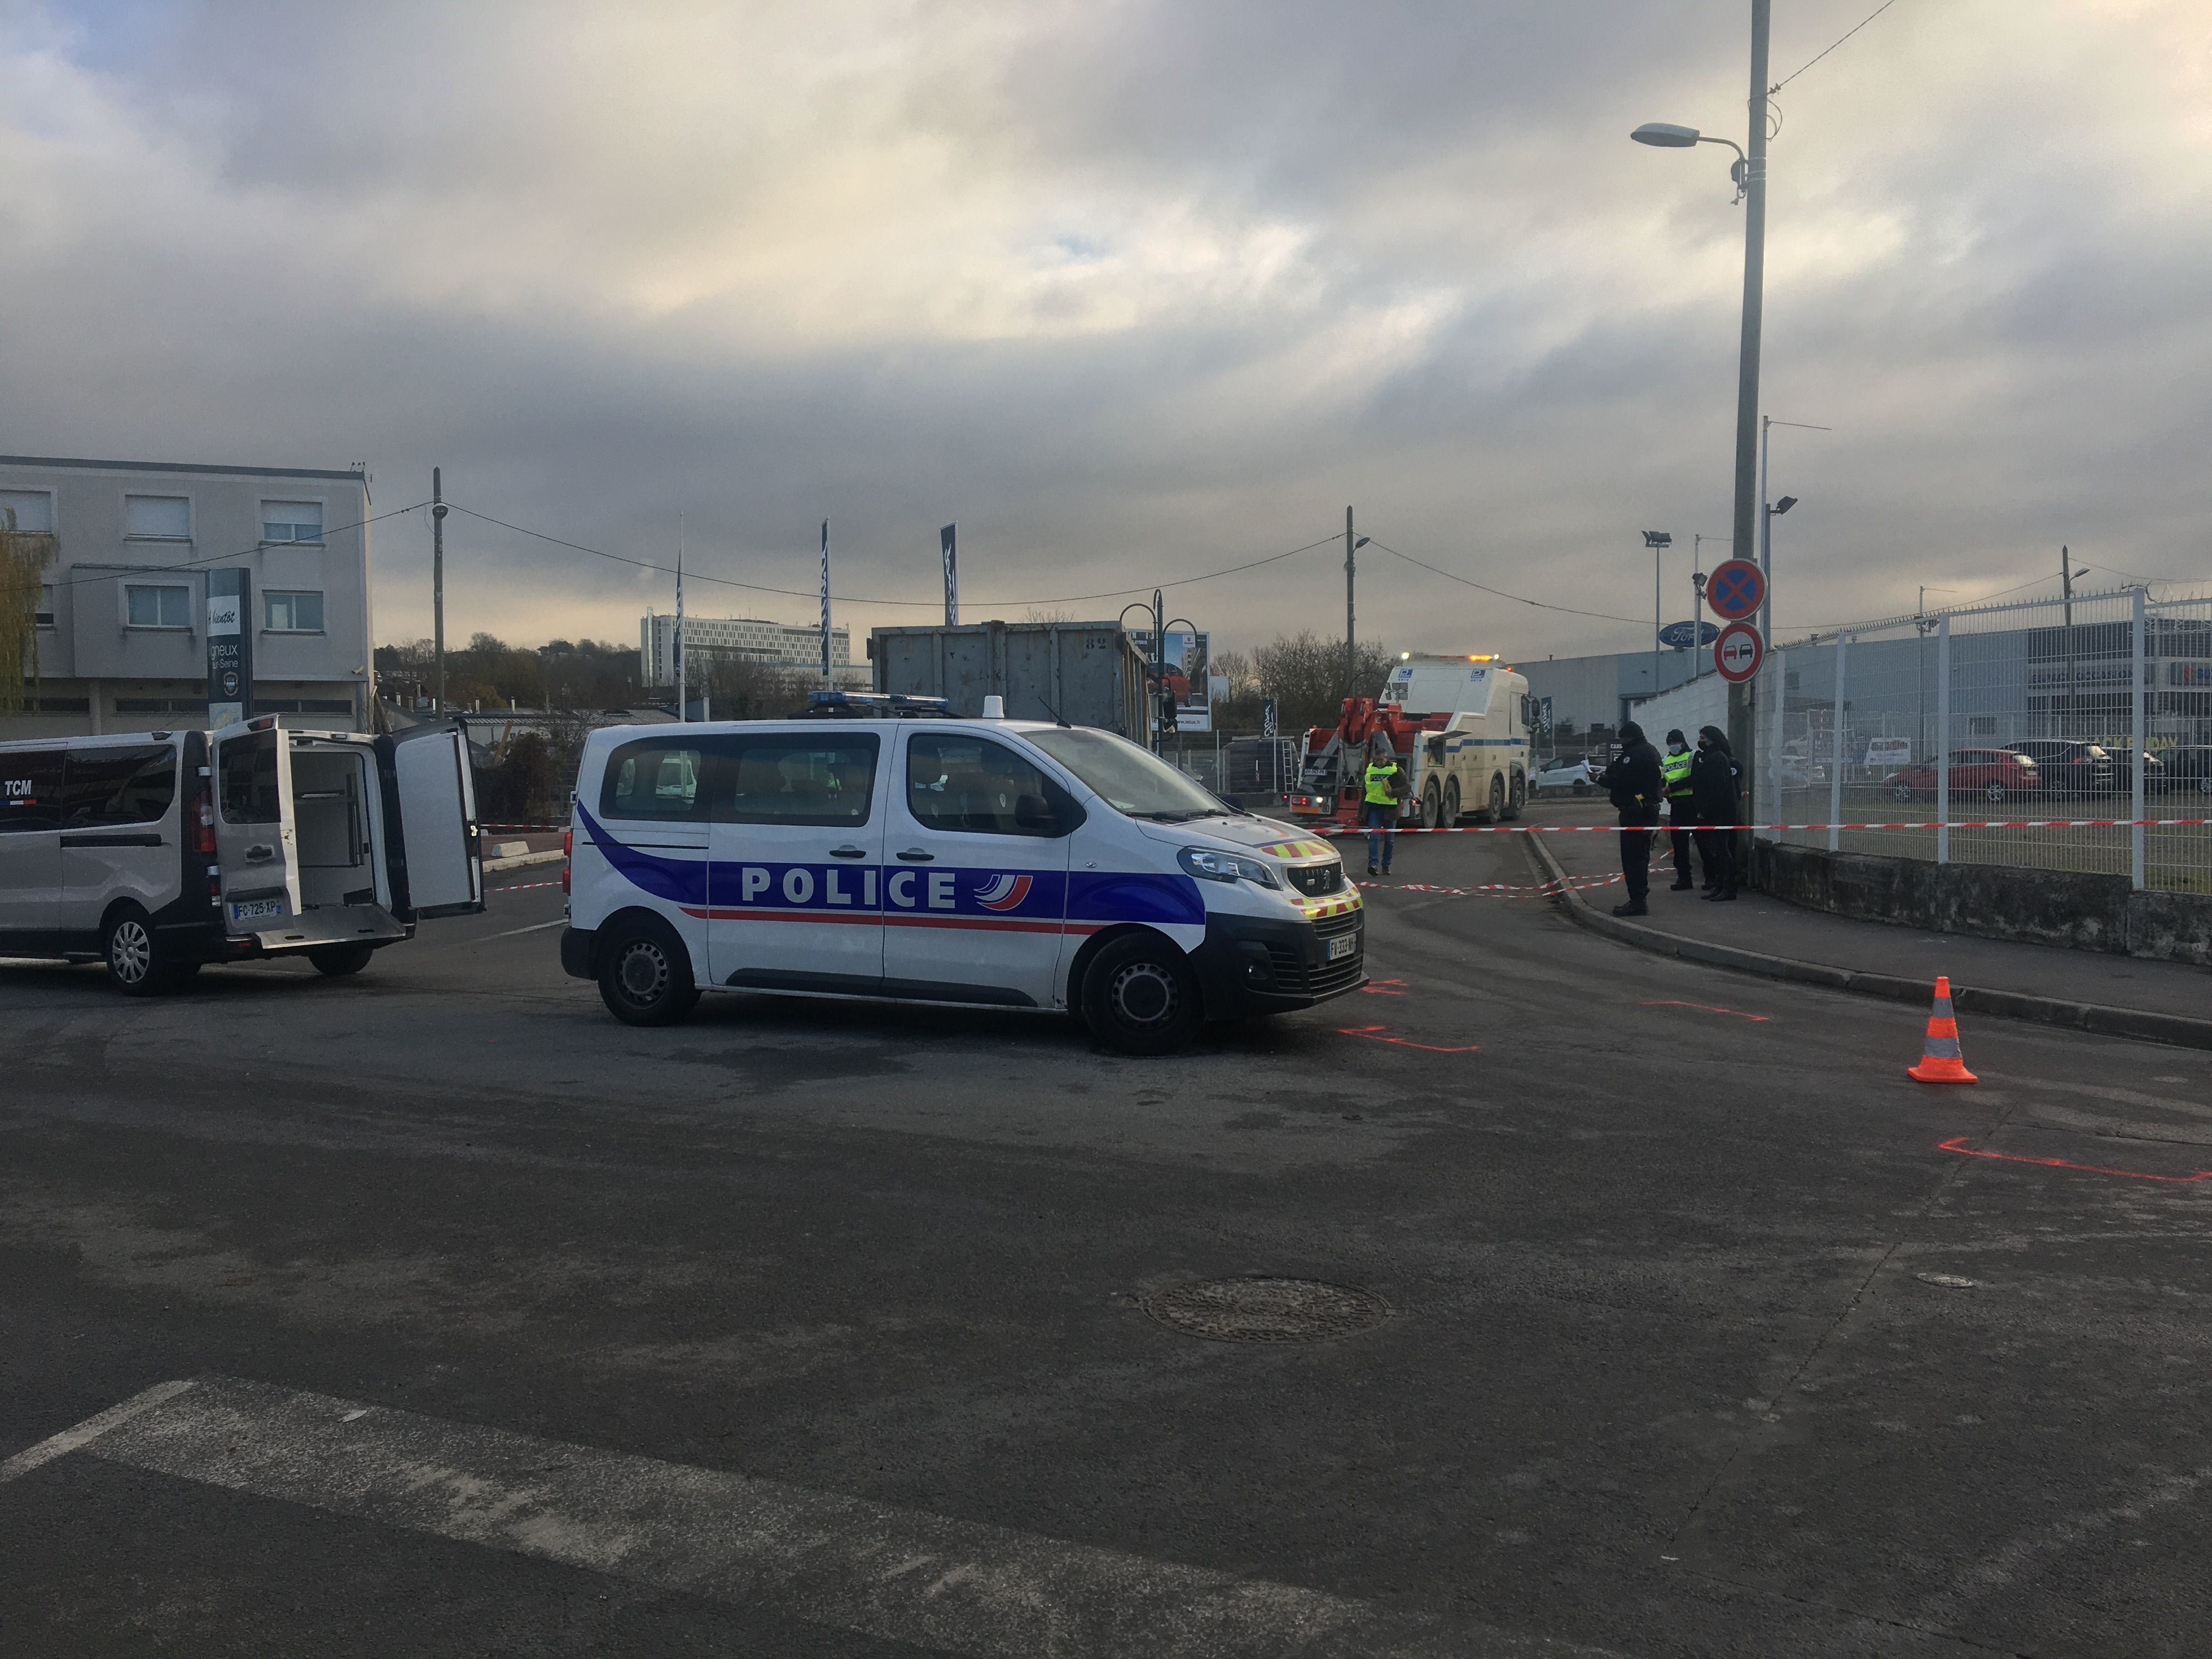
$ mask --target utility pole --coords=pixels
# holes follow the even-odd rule
[[[1347,504],[1345,532],[1346,593],[1346,695],[1354,695],[1356,674],[1354,586],[1355,582],[1357,544],[1355,540],[1352,507]]]
[[[1152,689],[1149,694],[1149,721],[1152,733],[1152,749],[1156,755],[1164,751],[1164,723],[1161,717],[1161,700],[1168,694],[1164,677],[1164,590],[1156,588],[1152,603]]]
[[[1748,127],[1742,181],[1746,228],[1740,356],[1732,544],[1735,550],[1757,550],[1758,453],[1765,221],[1766,197],[1767,111],[1771,0],[1753,0],[1747,106]],[[1752,714],[1748,686],[1733,684],[1729,690],[1728,726],[1731,744],[1739,754],[1752,753]],[[1761,613],[1762,635],[1771,646],[1771,583]]]
[[[2073,635],[2072,575],[2069,548],[2062,544],[2062,586],[2063,597],[2063,635],[2066,656],[2066,696],[2064,723],[2057,735],[2063,737],[2072,734],[2075,708],[2075,659]]]
[[[445,716],[447,693],[443,580],[443,523],[448,509],[442,501],[441,468],[434,467],[432,520],[434,544],[434,648],[435,665],[436,691],[434,712],[441,720]]]

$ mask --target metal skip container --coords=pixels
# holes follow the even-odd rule
[[[1143,743],[1146,733],[1146,659],[1118,623],[994,623],[873,629],[866,647],[878,692],[945,697],[956,717],[981,718],[986,696],[1001,696],[1007,719],[1038,720],[1064,719],[1072,725],[1099,727]]]

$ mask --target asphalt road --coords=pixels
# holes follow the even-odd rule
[[[209,969],[187,995],[125,1003],[89,969],[0,965],[0,1458],[135,1399],[135,1419],[0,1478],[0,1646],[11,1655],[1524,1653],[1574,1643],[1624,1655],[2203,1654],[2212,1623],[2208,1215],[2212,1061],[2197,1054],[1985,1021],[1963,1033],[1977,1088],[1912,1085],[1919,1022],[1892,1006],[1662,961],[1579,932],[1529,897],[1373,895],[1370,992],[1284,1020],[1218,1028],[1176,1060],[1106,1057],[1066,1024],[1036,1018],[719,997],[673,1030],[624,1029],[556,967],[558,889],[514,885],[341,982],[294,968]],[[1146,1312],[1176,1285],[1249,1274],[1312,1279],[1379,1297],[1389,1317],[1331,1340],[1263,1344],[1200,1340]],[[1406,846],[1401,882],[1532,881],[1516,842],[1465,836]]]

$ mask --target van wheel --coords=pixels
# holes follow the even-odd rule
[[[1095,1039],[1109,1048],[1130,1055],[1160,1055],[1184,1048],[1204,1021],[1200,988],[1183,953],[1160,935],[1139,933],[1127,935],[1104,946],[1089,965],[1084,979],[1081,1002],[1085,1020]]]
[[[135,906],[123,906],[113,914],[105,929],[102,949],[109,985],[128,997],[160,995],[176,988],[179,979],[172,967],[156,961],[150,925],[145,913]]]
[[[330,976],[343,976],[357,973],[368,965],[374,953],[374,947],[364,944],[352,944],[319,948],[307,952],[308,960],[319,973]]]
[[[669,928],[648,921],[625,925],[605,947],[598,981],[606,1008],[623,1023],[644,1027],[680,1023],[693,1010],[701,996],[691,973],[688,952]]]

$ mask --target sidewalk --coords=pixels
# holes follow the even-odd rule
[[[1908,1002],[1927,1002],[1936,975],[1948,975],[1960,1009],[2212,1049],[2212,971],[2194,966],[1858,921],[1802,908],[1747,890],[1733,904],[1706,903],[1698,891],[1671,892],[1671,850],[1663,830],[1655,841],[1650,915],[1629,921],[1608,914],[1626,896],[1620,885],[1561,896],[1557,902],[1577,922],[1642,948],[1766,975],[1818,983]],[[1613,835],[1528,836],[1532,857],[1551,877],[1599,875],[1618,872],[1619,843]],[[1551,810],[1534,816],[1540,823],[1607,822],[1609,811]]]

